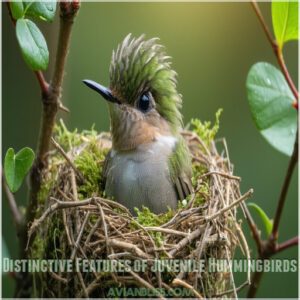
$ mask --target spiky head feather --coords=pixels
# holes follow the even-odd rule
[[[163,45],[157,44],[158,38],[153,38],[145,41],[144,35],[137,38],[132,38],[130,33],[113,53],[110,68],[110,87],[117,97],[129,105],[133,105],[138,98],[144,92],[150,91],[155,100],[157,112],[167,121],[172,129],[176,131],[182,127],[182,117],[180,112],[182,100],[176,89],[176,72],[171,68],[170,57],[166,55]]]

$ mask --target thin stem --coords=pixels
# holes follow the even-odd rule
[[[274,40],[272,35],[266,23],[258,5],[256,1],[254,0],[252,0],[251,3],[252,6],[261,24],[266,35],[268,40],[272,46],[273,48],[274,44]]]
[[[260,233],[255,222],[254,221],[250,212],[246,204],[245,203],[241,203],[241,205],[245,213],[248,224],[255,242],[258,250],[258,253],[261,253],[262,249],[262,242],[261,238]]]
[[[297,246],[299,242],[299,237],[297,236],[295,237],[290,239],[286,241],[281,243],[282,244],[277,245],[276,252],[277,253],[278,253],[293,246]]]
[[[295,99],[298,100],[299,98],[298,91],[295,85],[294,84],[292,79],[289,73],[283,58],[282,49],[280,49],[277,45],[277,47],[275,51],[278,63],[281,68],[282,71],[289,86],[290,86],[291,90],[294,95]],[[296,101],[297,103],[299,102],[297,101]]]
[[[2,186],[7,198],[10,209],[12,213],[13,220],[15,224],[17,231],[18,232],[21,225],[22,225],[23,221],[22,215],[21,214],[16,203],[16,201],[14,195],[9,189],[7,184],[5,180],[3,172],[2,173]]]
[[[287,248],[298,244],[298,236],[281,244],[277,245],[278,233],[278,229],[282,213],[283,208],[285,203],[288,189],[292,177],[293,171],[298,160],[298,131],[296,137],[296,138],[292,155],[289,164],[280,195],[278,203],[274,220],[272,232],[267,241],[262,243],[261,252],[260,250],[259,257],[261,259],[268,259],[275,254],[282,251]],[[261,279],[263,275],[263,272],[257,272],[253,273],[252,282],[248,291],[247,297],[252,298],[256,295]]]
[[[255,0],[251,0],[251,4],[260,22],[268,40],[271,45],[273,49],[279,65],[292,92],[294,96],[296,101],[293,105],[297,110],[298,108],[298,101],[299,97],[297,88],[293,82],[286,66],[283,58],[282,51],[279,47],[276,41],[273,37],[266,23],[257,3]]]
[[[285,203],[288,190],[294,169],[297,163],[298,159],[298,131],[297,133],[293,151],[286,174],[281,191],[276,211],[272,230],[271,239],[273,239],[277,240],[278,236],[278,229],[283,209]]]
[[[42,93],[42,95],[46,95],[48,92],[49,85],[47,81],[45,80],[44,75],[41,71],[37,71],[33,72],[35,73],[37,79],[40,86],[40,89]]]

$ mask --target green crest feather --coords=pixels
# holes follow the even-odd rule
[[[182,127],[182,117],[180,112],[182,100],[177,91],[176,84],[177,84],[176,77],[177,75],[175,71],[171,69],[170,57],[166,55],[163,45],[157,44],[158,38],[153,38],[149,40],[145,40],[143,35],[137,38],[132,38],[130,33],[118,47],[116,51],[113,51],[110,69],[110,88],[124,101],[132,105],[144,91],[151,91],[156,103],[156,108],[160,115],[168,121],[172,129],[177,130]]]

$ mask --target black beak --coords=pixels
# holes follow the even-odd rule
[[[83,80],[83,84],[84,83],[89,87],[97,92],[102,95],[103,98],[108,101],[114,103],[120,103],[120,101],[114,97],[109,89],[103,86],[102,85],[91,80]]]

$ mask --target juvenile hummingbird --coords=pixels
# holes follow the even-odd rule
[[[186,144],[180,133],[182,129],[182,116],[180,112],[182,101],[181,96],[177,91],[176,72],[171,68],[170,57],[165,54],[164,47],[157,43],[157,37],[146,41],[143,35],[135,39],[129,34],[112,54],[110,69],[110,86],[107,88],[91,80],[82,80],[85,84],[100,94],[108,102],[111,124],[112,147],[105,160],[104,167],[105,191],[108,196],[113,198],[128,208],[133,212],[134,208],[145,206],[155,213],[164,213],[168,208],[175,209],[178,201],[186,198],[193,190],[191,180],[192,175],[190,154]]]

